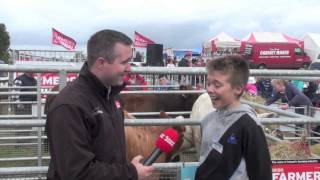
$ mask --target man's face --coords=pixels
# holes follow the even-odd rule
[[[119,43],[118,42],[115,46],[114,50],[117,56],[116,57],[113,63],[111,63],[111,64],[106,61],[104,61],[102,80],[105,85],[109,85],[113,86],[118,85],[122,85],[124,76],[128,74],[131,70],[130,62],[132,58],[133,53],[132,52],[132,48],[129,46]]]
[[[207,85],[207,91],[211,99],[213,106],[218,109],[225,108],[231,108],[236,106],[239,104],[239,100],[238,96],[242,93],[243,89],[244,88],[238,87],[234,87],[233,89],[229,81],[229,75],[223,73],[219,71],[211,71],[213,72],[209,72],[207,78],[208,78]]]

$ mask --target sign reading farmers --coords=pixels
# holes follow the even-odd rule
[[[51,91],[51,89],[58,85],[59,85],[60,77],[58,73],[41,73],[41,91],[43,92],[47,92]],[[77,73],[68,73],[67,76],[67,82],[70,82],[76,79],[78,75]],[[44,95],[41,97],[46,98],[46,96]]]
[[[69,50],[75,50],[76,42],[75,40],[70,37],[69,37],[65,35],[53,28],[52,29],[52,44],[55,44],[60,45]]]
[[[42,73],[41,76],[42,80],[41,81],[41,86],[43,86],[49,89],[51,89],[55,86],[59,84],[60,79],[59,74],[55,73]],[[68,73],[67,76],[67,82],[70,82],[77,78],[78,75],[75,73]]]
[[[320,164],[318,159],[310,159],[306,160],[280,160],[272,161],[272,172],[273,180],[320,180]]]

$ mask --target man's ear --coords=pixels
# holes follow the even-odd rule
[[[95,62],[94,67],[95,65],[97,69],[102,70],[104,66],[104,63],[106,63],[104,59],[105,58],[100,57],[99,56]]]

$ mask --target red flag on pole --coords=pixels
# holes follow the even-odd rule
[[[134,38],[134,47],[142,48],[146,48],[148,44],[155,44],[155,42],[139,33],[135,31]]]
[[[60,45],[69,50],[74,50],[76,45],[76,41],[73,39],[65,35],[53,28],[52,29],[52,44],[55,44]]]

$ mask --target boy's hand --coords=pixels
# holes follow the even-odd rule
[[[142,180],[145,179],[150,176],[153,171],[154,171],[154,167],[150,166],[145,166],[142,164],[140,162],[143,157],[141,155],[137,155],[139,156],[134,157],[132,161],[130,162],[136,167],[138,174],[138,178],[139,180],[142,179]]]
[[[289,105],[286,103],[284,104],[279,105],[279,108],[283,110],[285,110],[289,108]]]

